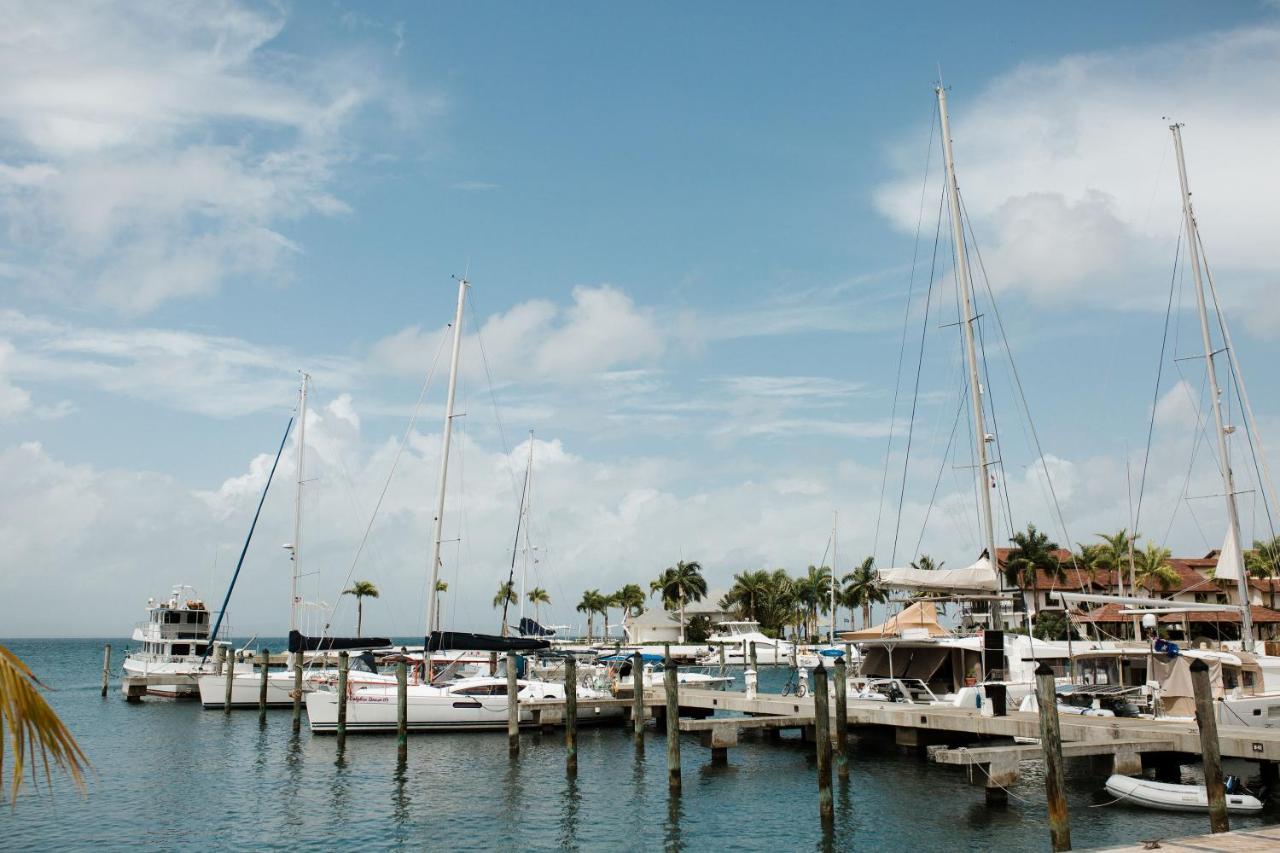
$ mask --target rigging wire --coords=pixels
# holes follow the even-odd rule
[[[959,398],[959,402],[946,448],[944,452],[929,502],[917,541],[913,553],[919,554],[932,510],[935,504],[941,480],[947,468],[946,461],[950,454],[961,416],[968,398],[967,387],[962,389]]]
[[[917,265],[924,206],[932,155],[933,138],[937,120],[937,111],[930,108],[931,120],[924,175],[922,179],[917,224],[915,232],[912,261],[897,367],[895,375],[895,387],[891,412],[877,515],[873,539],[873,559],[878,553],[878,544],[884,507],[884,501],[890,464],[904,361]]]
[[[1167,303],[1156,381],[1153,395],[1142,468],[1140,476],[1137,502],[1133,519],[1133,530],[1130,534],[1136,538],[1140,521],[1152,444],[1155,422],[1172,313],[1174,298],[1178,277],[1181,252],[1182,231],[1179,229]]]
[[[915,418],[919,400],[919,391],[930,311],[932,302],[932,291],[936,273],[937,252],[940,240],[943,204],[946,196],[945,188],[939,199],[939,208],[930,268],[930,274],[922,323],[912,401],[905,448],[893,543],[890,564],[896,563],[896,554],[900,535],[908,469],[913,438]]]

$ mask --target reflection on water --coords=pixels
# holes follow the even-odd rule
[[[683,849],[681,830],[681,819],[683,815],[683,804],[681,795],[674,791],[669,791],[667,801],[667,817],[664,827],[664,849],[668,851],[679,851]]]
[[[581,800],[576,775],[572,772],[566,772],[566,779],[564,792],[561,799],[559,844],[564,850],[578,850],[578,816]]]
[[[410,821],[410,811],[411,799],[406,790],[407,770],[407,751],[398,749],[395,770],[393,777],[394,782],[392,800],[392,817],[395,827],[397,840],[403,842],[408,834],[408,828]]]

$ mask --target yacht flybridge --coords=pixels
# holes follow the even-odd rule
[[[147,687],[147,694],[168,698],[184,698],[194,696],[197,688],[191,677],[214,671],[214,664],[206,660],[213,649],[210,639],[210,612],[191,586],[175,586],[168,597],[160,600],[152,598],[147,601],[147,619],[136,624],[131,639],[141,647],[129,651],[123,662],[124,673],[133,676],[177,675],[183,677],[170,684],[152,684]]]

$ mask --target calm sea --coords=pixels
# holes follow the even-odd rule
[[[813,749],[791,738],[779,743],[748,739],[730,752],[730,766],[715,768],[694,734],[683,739],[684,795],[668,797],[664,739],[651,734],[645,756],[636,757],[628,732],[618,728],[580,730],[577,779],[565,778],[562,734],[524,734],[519,760],[508,759],[504,734],[413,735],[405,763],[398,762],[394,736],[352,736],[339,757],[334,738],[291,733],[290,710],[272,711],[262,727],[255,712],[202,711],[197,703],[148,700],[129,706],[114,683],[106,699],[99,696],[102,640],[4,640],[54,691],[48,696],[94,764],[86,797],[79,796],[69,781],[55,777],[54,789],[27,784],[14,809],[0,807],[0,849],[87,848],[319,849],[724,850],[1035,850],[1048,848],[1042,780],[1030,763],[1005,808],[987,808],[981,787],[969,785],[964,770],[936,766],[872,738],[855,741],[849,785],[835,784],[835,837],[824,840],[818,820]],[[1103,773],[1090,770],[1086,760],[1067,764],[1073,842],[1077,849],[1207,832],[1207,816],[1150,812],[1107,803]],[[1280,811],[1272,802],[1261,818],[1232,818],[1234,828],[1277,822]],[[776,690],[786,673],[765,669],[761,689]],[[126,641],[114,640],[116,673]]]

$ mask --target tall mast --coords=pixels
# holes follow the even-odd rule
[[[458,296],[453,331],[451,362],[444,417],[438,494],[434,520],[433,549],[428,597],[428,638],[438,629],[435,604],[437,593],[443,535],[443,519],[446,497],[448,468],[462,330],[462,322],[468,282],[465,278],[459,280]],[[430,679],[431,654],[427,650],[425,678]]]
[[[938,104],[945,163],[947,192],[949,200],[956,277],[962,300],[964,340],[968,365],[978,466],[978,481],[985,547],[991,562],[996,569],[997,583],[1002,586],[998,569],[992,506],[990,494],[989,469],[982,388],[973,326],[976,319],[972,306],[971,283],[965,248],[958,185],[956,178],[945,89],[940,85],[935,88]],[[992,627],[998,629],[1000,625],[1000,602],[993,602]]]
[[[1216,428],[1220,468],[1224,487],[1228,521],[1228,545],[1234,552],[1231,556],[1239,568],[1237,586],[1241,602],[1242,640],[1245,651],[1253,651],[1254,645],[1247,579],[1240,542],[1240,529],[1233,472],[1231,467],[1227,439],[1227,428],[1223,419],[1221,393],[1216,373],[1215,355],[1208,318],[1199,251],[1198,229],[1192,205],[1186,170],[1180,129],[1182,124],[1169,125],[1174,138],[1182,196],[1189,258],[1193,271],[1201,331]]]
[[[525,614],[526,587],[530,553],[530,544],[529,531],[533,477],[533,448],[534,432],[531,428],[529,432],[529,450],[526,473],[524,504],[524,524],[525,542],[520,591],[520,618],[522,622]]]
[[[300,599],[298,589],[300,574],[300,562],[302,538],[302,507],[304,480],[304,460],[307,395],[309,375],[303,371],[299,402],[297,457],[296,467],[297,473],[295,501],[295,512],[293,540],[290,547],[292,564],[290,622],[291,631],[299,630],[299,611]]]
[[[836,593],[838,558],[838,511],[833,511],[832,550],[832,560],[830,586],[830,606],[831,616],[830,621],[829,644],[834,646],[836,629]]]

